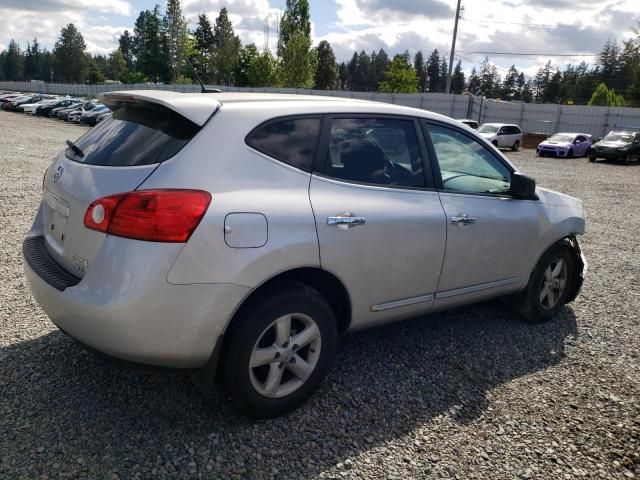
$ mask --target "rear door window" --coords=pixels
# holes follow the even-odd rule
[[[289,165],[298,168],[307,172],[311,172],[320,130],[320,118],[292,118],[278,119],[259,126],[250,133],[246,138],[247,145],[265,154]]]
[[[75,142],[77,149],[67,148],[66,155],[70,159],[84,164],[107,166],[133,166],[155,164],[169,159],[179,152],[196,134],[200,130],[199,126],[170,109],[150,103],[122,103],[113,107],[112,117],[91,130]]]

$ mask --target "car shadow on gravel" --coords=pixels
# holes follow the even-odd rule
[[[564,308],[554,321],[541,325],[527,325],[500,302],[490,302],[348,335],[338,353],[336,365],[329,378],[307,404],[287,417],[255,422],[236,414],[219,393],[210,398],[201,394],[184,375],[139,374],[108,363],[88,353],[59,331],[0,350],[0,444],[0,472],[30,477],[55,471],[102,476],[117,470],[124,479],[133,473],[188,476],[197,472],[260,478],[268,475],[310,477],[368,449],[384,448],[390,441],[407,436],[426,423],[444,414],[459,423],[473,422],[488,406],[487,392],[511,380],[543,370],[563,361],[565,344],[577,338],[576,319],[571,308]]]

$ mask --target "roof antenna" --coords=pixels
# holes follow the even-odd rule
[[[197,80],[201,87],[201,93],[220,93],[223,91],[222,90],[215,88],[207,88],[203,83],[197,71],[188,58],[184,58],[190,67]]]

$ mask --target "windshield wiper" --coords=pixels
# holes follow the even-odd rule
[[[82,150],[70,140],[67,139],[66,142],[67,145],[73,150],[75,154],[82,158],[84,158],[84,154]]]

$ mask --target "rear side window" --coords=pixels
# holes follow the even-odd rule
[[[311,172],[317,145],[320,128],[320,118],[289,118],[287,119],[277,120],[261,125],[251,132],[246,138],[247,145],[265,154],[289,165],[298,168],[307,172]]]
[[[160,163],[174,156],[193,138],[201,128],[196,124],[167,108],[149,103],[121,103],[112,107],[113,113],[112,117],[91,130],[74,143],[79,150],[67,148],[66,156],[72,160],[82,163],[105,166],[134,166]]]

